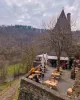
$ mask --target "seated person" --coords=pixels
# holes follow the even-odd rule
[[[75,67],[73,67],[71,71],[71,79],[75,79],[76,75],[75,71]]]
[[[34,81],[40,83],[39,80],[38,76],[36,74],[33,78]]]
[[[78,67],[75,67],[75,74],[78,70]]]
[[[41,67],[40,70],[41,71],[42,71]]]
[[[35,68],[33,66],[30,71],[32,75],[33,74],[35,73]]]
[[[44,70],[42,70],[41,73],[41,78],[44,79]]]
[[[66,63],[63,63],[62,66],[63,69],[67,68],[66,67]]]

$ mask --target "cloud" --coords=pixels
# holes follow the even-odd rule
[[[40,1],[38,0],[5,0],[6,2],[9,6],[16,5],[20,7],[26,4],[30,4],[28,5],[35,4],[36,4]]]
[[[63,7],[64,7],[66,13],[70,12],[72,16],[71,16],[73,20],[76,20],[77,18],[77,24],[76,26],[78,30],[80,27],[79,23],[80,21],[80,13],[79,8],[80,4],[80,0],[0,0],[0,24],[23,24],[28,25],[28,24],[33,26],[41,28],[42,23],[43,19],[44,21],[48,21],[52,16],[57,17],[58,17]]]
[[[80,23],[79,25],[80,21],[80,9],[79,11],[80,4],[80,0],[73,0],[72,4],[69,4],[65,6],[65,9],[66,13],[70,12],[71,13],[71,17],[72,21],[70,22],[75,22],[75,24],[73,28],[73,31],[75,29],[79,29],[80,31]]]

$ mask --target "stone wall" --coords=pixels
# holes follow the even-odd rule
[[[75,83],[73,87],[73,97],[77,97],[80,96],[80,69],[79,67],[78,74],[77,72]]]
[[[26,78],[22,78],[24,79],[21,79],[20,90],[20,92],[18,100],[69,100],[69,97],[68,99],[63,97],[64,96],[59,95],[58,92],[55,91],[49,88],[48,88],[45,86],[41,84],[35,82]]]

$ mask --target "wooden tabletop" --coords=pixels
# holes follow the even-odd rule
[[[31,79],[36,75],[34,74],[33,74],[28,77],[30,79]]]
[[[51,74],[51,75],[56,76],[60,76],[60,73],[58,72],[54,72],[52,73]]]
[[[36,71],[34,72],[40,74],[42,72],[38,71]]]
[[[33,74],[31,75],[27,78],[32,79],[34,79],[32,78],[36,75],[41,75],[39,74]]]
[[[57,86],[58,85],[58,81],[57,80],[53,81],[48,80],[44,81],[44,85],[45,84],[52,86]]]
[[[70,88],[66,91],[68,92],[72,92],[72,88]]]
[[[75,68],[75,72],[78,72],[78,68]]]

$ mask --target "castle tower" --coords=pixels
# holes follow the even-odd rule
[[[70,27],[71,27],[71,13],[68,13],[67,15],[67,19]]]
[[[69,12],[66,17],[65,13],[63,8],[61,12],[61,13],[58,19],[57,18],[57,22],[54,28],[54,30],[58,30],[58,26],[59,27],[64,30],[66,31],[64,32],[70,33],[71,29],[71,23],[70,25],[71,21],[71,14]]]

